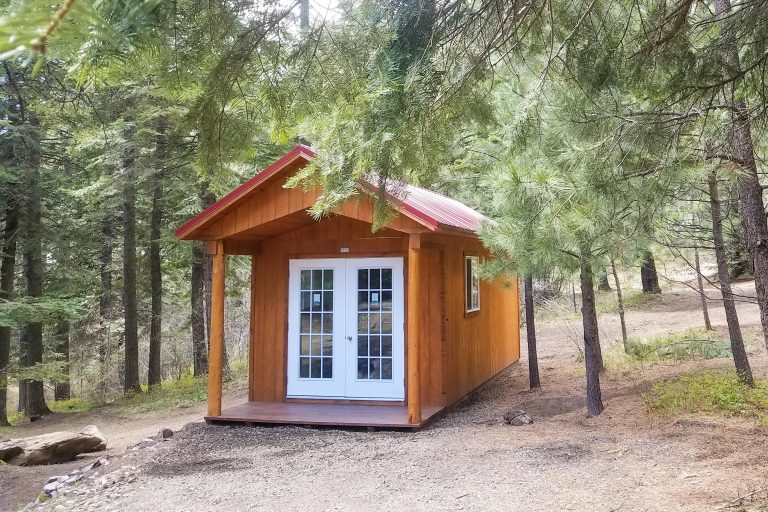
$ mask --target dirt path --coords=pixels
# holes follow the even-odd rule
[[[719,418],[661,417],[647,410],[641,394],[656,380],[703,367],[731,367],[727,359],[652,366],[630,373],[609,373],[602,379],[606,412],[598,418],[585,418],[584,384],[576,346],[578,321],[543,324],[539,327],[543,389],[528,392],[526,364],[517,365],[431,427],[419,433],[368,432],[310,429],[292,427],[242,428],[191,424],[161,446],[138,469],[136,481],[119,482],[107,490],[53,500],[45,509],[68,510],[174,511],[191,510],[416,510],[637,511],[711,511],[749,492],[768,487],[768,430],[754,422]],[[661,302],[628,313],[630,332],[640,336],[678,331],[702,324],[697,296],[683,290],[665,294]],[[134,441],[164,426],[176,427],[187,421],[200,419],[201,411],[189,409],[178,416],[171,411],[104,426],[107,432],[114,428],[117,439]],[[768,377],[768,356],[754,333],[748,348],[757,377]],[[500,419],[508,409],[526,409],[536,421],[530,426],[508,427]],[[757,307],[746,303],[739,306],[742,323],[756,333]],[[618,334],[618,320],[611,315],[600,317],[604,343]],[[710,311],[715,326],[725,323],[721,307]],[[99,418],[82,418],[77,423],[98,423]],[[740,285],[749,294],[750,285]]]

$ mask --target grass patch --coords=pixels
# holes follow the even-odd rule
[[[47,404],[51,411],[59,413],[80,413],[89,411],[94,408],[96,404],[91,401],[76,397],[68,400],[54,401]]]
[[[629,310],[641,307],[661,301],[661,294],[646,294],[639,291],[631,291],[623,293],[624,309]],[[612,313],[618,313],[618,300],[614,290],[609,292],[601,292],[596,295],[596,310],[598,315]]]
[[[163,382],[161,388],[150,391],[143,387],[144,392],[122,398],[118,403],[125,412],[136,413],[169,408],[187,407],[205,401],[207,397],[207,376],[195,377],[189,375],[177,380]]]
[[[764,425],[768,425],[768,381],[756,381],[756,388],[750,388],[739,380],[735,371],[712,370],[712,371],[691,373],[653,385],[646,401],[652,409],[671,413],[678,412],[720,414],[755,418]]]
[[[699,358],[704,359],[731,357],[730,343],[714,338],[712,332],[701,328],[694,328],[685,331],[664,336],[659,336],[641,340],[635,339],[627,340],[627,353],[633,359],[639,361],[661,361],[665,360],[682,361]]]

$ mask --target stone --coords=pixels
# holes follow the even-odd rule
[[[509,411],[504,414],[504,422],[512,426],[521,426],[531,424],[533,423],[533,420],[529,414],[524,411],[520,410],[514,411]]]
[[[173,430],[169,428],[162,428],[164,429],[160,430],[159,435],[162,439],[166,440],[172,438],[174,434]]]
[[[44,465],[72,461],[80,454],[103,450],[106,448],[106,439],[95,426],[88,426],[78,433],[64,431],[51,433],[20,439],[13,439],[0,443],[0,460],[14,465],[23,466]]]

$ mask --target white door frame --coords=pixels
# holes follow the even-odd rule
[[[287,370],[287,398],[347,399],[356,400],[404,401],[405,358],[404,353],[404,265],[402,257],[385,257],[381,258],[352,258],[290,259],[289,264]],[[357,282],[358,268],[392,268],[392,379],[382,380],[360,379],[357,371],[358,343],[358,287]],[[301,270],[329,269],[333,271],[333,326],[332,330],[333,346],[333,378],[300,378],[300,358]]]
[[[345,324],[341,316],[345,310],[345,259],[330,258],[328,259],[293,259],[289,261],[288,326],[287,389],[288,397],[302,397],[343,398],[346,384],[343,372],[334,371],[332,378],[300,378],[300,335],[301,331],[300,320],[300,279],[302,270],[333,269],[333,326],[332,332],[333,346],[333,366],[335,371],[340,365],[336,362],[344,360],[345,341],[344,336]]]
[[[347,258],[347,291],[346,333],[347,345],[346,368],[347,380],[346,397],[352,399],[387,400],[397,401],[404,400],[405,359],[404,354],[404,271],[403,257],[391,257],[387,258]],[[381,268],[392,268],[392,306],[391,310],[392,350],[392,378],[387,380],[372,380],[359,378],[357,371],[358,345],[357,341],[358,335],[358,269]]]

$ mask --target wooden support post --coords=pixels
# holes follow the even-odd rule
[[[407,306],[407,395],[408,423],[417,425],[421,424],[422,419],[421,414],[419,359],[420,318],[422,314],[421,279],[421,262],[420,239],[419,234],[411,234],[409,238],[408,267],[407,294],[408,299]]]
[[[223,349],[224,337],[224,306],[225,284],[225,257],[223,240],[218,240],[216,244],[215,254],[212,255],[213,261],[212,286],[210,343],[208,385],[208,417],[221,416],[222,388]]]

